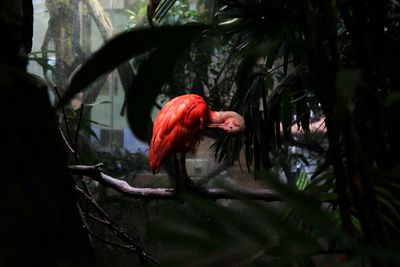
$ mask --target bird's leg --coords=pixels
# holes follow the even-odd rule
[[[179,161],[177,157],[175,154],[174,160],[174,164],[177,172],[176,183],[176,188],[177,192],[183,192],[187,191],[188,187],[193,186],[192,182],[188,176],[186,168],[185,153],[181,153],[180,159]]]
[[[185,188],[191,185],[191,181],[187,174],[186,165],[186,160],[185,153],[181,153],[180,165],[181,165],[181,175],[182,182]]]
[[[182,184],[181,177],[180,164],[178,158],[176,154],[174,154],[174,158],[175,176],[175,183],[176,189],[177,191],[181,191]]]

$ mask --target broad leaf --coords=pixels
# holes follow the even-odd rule
[[[117,66],[133,57],[155,48],[162,48],[168,46],[178,45],[186,42],[199,34],[206,27],[198,25],[191,25],[189,26],[170,26],[142,29],[136,29],[124,32],[113,38],[97,51],[81,68],[76,71],[72,77],[68,89],[59,104],[64,104],[70,100],[73,96],[85,89],[91,83],[102,75],[115,69]]]
[[[149,135],[147,134],[149,127],[150,119],[149,115],[151,108],[154,104],[155,99],[164,84],[171,75],[176,61],[178,60],[180,54],[189,47],[194,37],[197,36],[204,27],[187,27],[183,26],[182,29],[190,29],[190,31],[183,31],[179,32],[179,36],[175,36],[171,35],[164,43],[163,47],[153,51],[147,59],[143,60],[139,67],[137,75],[133,81],[133,86],[127,95],[127,117],[129,125],[137,137],[144,141],[149,141]]]

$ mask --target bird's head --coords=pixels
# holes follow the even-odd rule
[[[209,128],[218,128],[223,130],[229,133],[239,133],[244,132],[245,128],[245,123],[243,117],[239,114],[235,112],[231,111],[222,111],[220,112],[211,112],[210,117],[210,121],[208,125]]]

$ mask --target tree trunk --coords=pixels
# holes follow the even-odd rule
[[[0,134],[0,199],[0,209],[2,216],[0,223],[0,266],[95,266],[88,241],[87,233],[84,232],[76,204],[73,179],[67,170],[65,148],[58,130],[54,112],[50,104],[46,88],[26,72],[26,56],[25,51],[29,51],[30,42],[26,39],[32,31],[32,13],[23,11],[31,9],[23,7],[23,0],[2,0],[0,4],[0,28],[2,35],[0,62],[0,98],[4,100],[0,108],[0,119],[2,123]]]

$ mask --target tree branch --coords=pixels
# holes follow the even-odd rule
[[[88,9],[91,14],[94,21],[99,30],[102,37],[104,41],[111,39],[114,35],[114,29],[111,22],[103,8],[99,0],[87,0],[83,1],[86,5]],[[120,77],[120,81],[124,91],[127,92],[131,87],[134,75],[134,70],[128,61],[124,63],[117,67],[117,69]],[[124,99],[123,108],[122,106],[121,114],[123,116],[126,104]]]
[[[87,194],[80,188],[76,187],[76,191],[82,195],[95,209],[97,213],[103,217],[103,219],[98,218],[92,215],[89,215],[88,218],[94,219],[94,220],[103,224],[108,227],[108,229],[112,231],[115,235],[123,241],[129,244],[130,250],[139,256],[141,260],[149,263],[153,263],[157,264],[159,262],[147,254],[141,246],[133,239],[128,235],[114,222],[112,220],[105,212],[95,201],[91,196]],[[95,165],[94,168],[98,168],[99,165]],[[90,232],[89,228],[86,229]]]
[[[105,174],[100,171],[101,163],[93,166],[77,165],[70,166],[69,168],[72,174],[77,175],[83,175],[91,178],[106,186],[110,187],[128,197],[146,199],[163,199],[178,200],[181,198],[174,188],[138,188],[130,186],[126,181],[117,179]],[[280,201],[280,200],[277,194],[268,189],[239,189],[231,190],[219,188],[206,188],[191,186],[187,188],[187,193],[193,193],[209,199],[240,199],[245,198],[257,200],[262,200],[267,202]]]
[[[103,40],[107,40],[112,38],[114,33],[113,25],[112,24],[106,13],[105,13],[99,0],[86,0],[82,2],[88,7],[88,8],[97,27],[98,27],[101,37],[102,35]]]
[[[130,251],[136,252],[135,248],[133,246],[129,245],[120,244],[120,243],[109,240],[108,239],[97,234],[89,229],[87,229],[88,233],[92,236],[102,241],[107,244],[121,248],[126,249]]]

